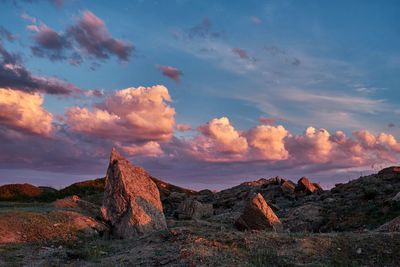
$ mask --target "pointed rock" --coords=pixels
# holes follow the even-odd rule
[[[105,188],[102,208],[101,209],[103,219],[111,225],[113,233],[118,237],[123,238],[131,238],[148,234],[155,231],[162,230],[167,228],[159,191],[156,185],[152,180],[150,176],[143,168],[132,165],[129,161],[125,159],[113,148],[111,153],[110,160],[105,181]]]
[[[314,184],[306,177],[302,177],[298,182],[295,191],[298,192],[305,192],[309,194],[313,193],[320,190],[319,189],[315,184]]]
[[[259,193],[252,196],[247,204],[239,218],[236,220],[235,225],[239,230],[257,230],[278,231],[282,229],[282,225],[279,219],[268,205],[260,193]]]
[[[124,158],[119,154],[117,150],[113,147],[111,152],[110,159],[110,163],[114,162],[116,160],[124,160]]]

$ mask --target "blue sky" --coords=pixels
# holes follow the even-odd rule
[[[398,1],[199,1],[186,0],[166,1],[101,1],[65,0],[61,6],[47,0],[27,1],[4,1],[0,2],[0,24],[16,38],[14,42],[2,41],[8,51],[20,54],[25,67],[35,75],[57,77],[85,90],[95,89],[104,91],[106,95],[128,87],[163,85],[167,87],[172,100],[171,106],[176,110],[175,121],[179,124],[191,124],[194,130],[186,132],[177,132],[173,135],[180,138],[190,138],[197,135],[195,128],[215,118],[227,116],[236,129],[244,131],[258,125],[260,117],[273,118],[277,124],[282,124],[292,135],[301,134],[308,127],[323,128],[332,133],[340,129],[350,136],[353,131],[366,129],[374,134],[385,132],[400,137],[400,92],[398,88],[400,81],[400,5]],[[112,54],[107,59],[85,56],[82,64],[74,66],[63,60],[55,61],[33,55],[30,48],[34,42],[34,33],[26,28],[33,23],[26,16],[35,18],[38,26],[42,23],[61,35],[65,34],[69,26],[75,23],[84,11],[89,11],[102,20],[112,37],[133,45],[134,49],[128,60],[122,61]],[[45,94],[43,107],[53,114],[62,116],[69,106],[91,107],[96,102],[102,102],[102,98],[63,97]],[[157,66],[172,66],[181,72],[179,83],[161,73]]]

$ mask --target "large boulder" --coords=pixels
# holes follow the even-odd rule
[[[303,178],[300,178],[295,189],[296,192],[304,192],[310,194],[316,192],[320,190],[319,187],[318,187],[314,184],[306,177],[301,177]]]
[[[213,208],[212,204],[202,203],[194,199],[189,198],[182,202],[179,206],[175,213],[175,216],[179,219],[200,219],[212,216],[213,214]]]
[[[242,213],[238,219],[236,220],[235,225],[239,230],[257,230],[278,231],[282,229],[282,225],[279,219],[268,205],[260,193],[253,195],[248,202],[244,208]]]
[[[119,155],[117,151],[113,148],[111,155],[106,177],[103,204],[101,210],[103,219],[111,225],[113,234],[121,238],[131,238],[146,235],[159,230],[163,230],[167,228],[159,191],[156,184],[153,181],[150,176],[143,168],[135,166]]]
[[[380,226],[377,230],[377,231],[382,232],[400,232],[400,215],[392,220]]]

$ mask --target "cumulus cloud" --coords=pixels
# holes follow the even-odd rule
[[[0,88],[0,125],[4,125],[12,129],[40,135],[49,135],[53,128],[52,123],[53,117],[51,113],[44,109],[42,105],[44,100],[42,95],[35,93],[33,94],[15,90]]]
[[[368,147],[373,147],[376,143],[376,139],[375,135],[366,130],[361,130],[359,131],[354,131],[353,134],[360,142],[363,146]]]
[[[136,144],[122,145],[124,144],[118,143],[117,144],[117,148],[125,153],[130,156],[138,156],[138,155],[151,157],[155,157],[163,155],[163,151],[159,143],[157,142],[151,141],[140,145]]]
[[[173,80],[178,83],[180,82],[181,75],[183,74],[180,70],[176,68],[171,66],[167,66],[157,65],[157,67],[161,72],[163,75]]]
[[[303,135],[297,135],[290,139],[290,149],[289,151],[293,154],[295,159],[301,160],[305,160],[311,163],[323,163],[329,161],[333,145],[330,139],[330,135],[328,131],[322,128],[317,130],[316,128],[312,127],[308,127],[305,131]]]
[[[245,137],[240,134],[232,125],[227,117],[222,117],[213,119],[206,124],[199,127],[198,129],[206,138],[204,141],[203,146],[209,149],[213,149],[217,152],[237,154],[247,151],[248,145]]]
[[[16,89],[28,92],[43,92],[51,94],[64,95],[81,92],[81,90],[75,86],[69,83],[53,77],[35,76],[22,65],[19,55],[8,52],[0,42],[0,87]]]
[[[175,110],[167,104],[172,101],[167,88],[161,85],[150,87],[129,88],[117,91],[112,95],[106,98],[104,102],[94,106],[91,111],[88,108],[72,107],[67,110],[66,117],[67,123],[73,131],[109,139],[116,141],[134,142],[139,141],[158,141],[167,140],[172,137],[175,121]]]
[[[252,149],[252,155],[255,159],[270,160],[284,160],[288,158],[289,154],[285,147],[284,139],[288,136],[288,131],[284,127],[280,125],[275,127],[268,125],[260,125],[248,131],[247,138],[249,144]]]

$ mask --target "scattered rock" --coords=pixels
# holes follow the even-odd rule
[[[240,230],[257,230],[278,231],[282,229],[282,225],[279,219],[268,205],[260,193],[259,193],[252,196],[245,207],[242,213],[235,223],[235,226]]]
[[[377,229],[377,231],[382,232],[400,232],[400,215],[392,220],[384,224]]]
[[[313,193],[319,190],[319,188],[314,184],[306,177],[301,177],[303,178],[300,178],[295,189],[296,192],[305,192],[309,194]]]
[[[121,238],[131,238],[146,235],[159,230],[163,230],[167,228],[165,217],[163,213],[163,208],[161,203],[159,190],[147,172],[143,168],[132,165],[125,159],[113,148],[111,154],[109,166],[107,172],[103,203],[101,210],[103,219],[111,225],[113,234]]]
[[[194,199],[187,199],[183,202],[182,202],[176,211],[175,216],[179,219],[200,219],[212,216],[213,214],[213,208],[212,204],[208,204],[202,203]]]

